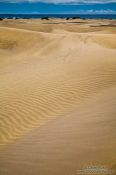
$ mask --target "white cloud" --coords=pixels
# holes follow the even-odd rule
[[[92,10],[80,10],[75,12],[75,13],[80,14],[116,14],[116,11],[108,9],[106,10],[96,10],[90,9]],[[74,12],[73,13],[74,15]]]
[[[59,4],[65,4],[63,3],[68,4],[66,3],[75,4],[81,4],[85,3],[83,4],[94,3],[100,3],[98,4],[104,3],[108,3],[115,2],[116,4],[116,0],[0,0],[0,2],[9,2],[13,3],[28,2],[32,3],[36,2],[51,3],[57,4],[61,3]]]

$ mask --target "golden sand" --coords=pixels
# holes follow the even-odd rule
[[[115,21],[107,20],[77,20],[71,21],[50,19],[49,21],[33,20],[23,20],[5,20],[0,23],[0,146],[1,144],[0,161],[1,166],[0,169],[0,175],[76,175],[78,170],[85,166],[100,165],[115,169],[116,157],[116,153],[115,149],[116,145],[116,132],[115,128],[116,124],[115,115],[116,117],[116,110],[115,108],[116,102],[116,38]]]

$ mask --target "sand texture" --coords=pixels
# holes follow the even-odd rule
[[[63,19],[51,19],[47,21],[38,19],[28,20],[24,19],[12,20],[7,20],[0,21],[0,175],[77,175],[79,170],[87,166],[104,166],[109,169],[113,169],[113,174],[115,174],[116,164],[116,22],[112,20],[71,20],[67,21]]]

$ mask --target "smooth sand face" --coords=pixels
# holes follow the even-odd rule
[[[104,166],[115,171],[116,165],[116,128],[115,130],[116,122],[115,118],[116,114],[116,49],[116,38],[115,21],[105,20],[69,20],[69,21],[58,19],[59,20],[51,19],[49,21],[33,20],[23,20],[5,20],[0,23],[0,128],[0,175],[77,175],[79,170],[88,166]]]

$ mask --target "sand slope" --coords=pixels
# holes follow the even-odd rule
[[[3,25],[0,29],[0,116],[0,142],[2,150],[1,155],[1,161],[2,165],[1,172],[6,175],[9,174],[16,175],[20,174],[47,175],[61,175],[68,174],[72,175],[76,173],[76,169],[88,164],[102,164],[111,167],[115,166],[116,159],[114,156],[116,143],[115,140],[115,118],[116,112],[115,108],[116,100],[115,96],[116,86],[116,35],[112,32],[98,32],[87,33],[83,28],[82,33],[70,31],[68,27],[59,28],[52,25],[52,32],[48,32],[34,31],[27,28],[18,28],[12,25],[7,27]],[[19,169],[17,165],[14,167],[14,163],[20,165]],[[43,128],[39,126],[44,125]],[[10,160],[12,156],[12,161]]]

